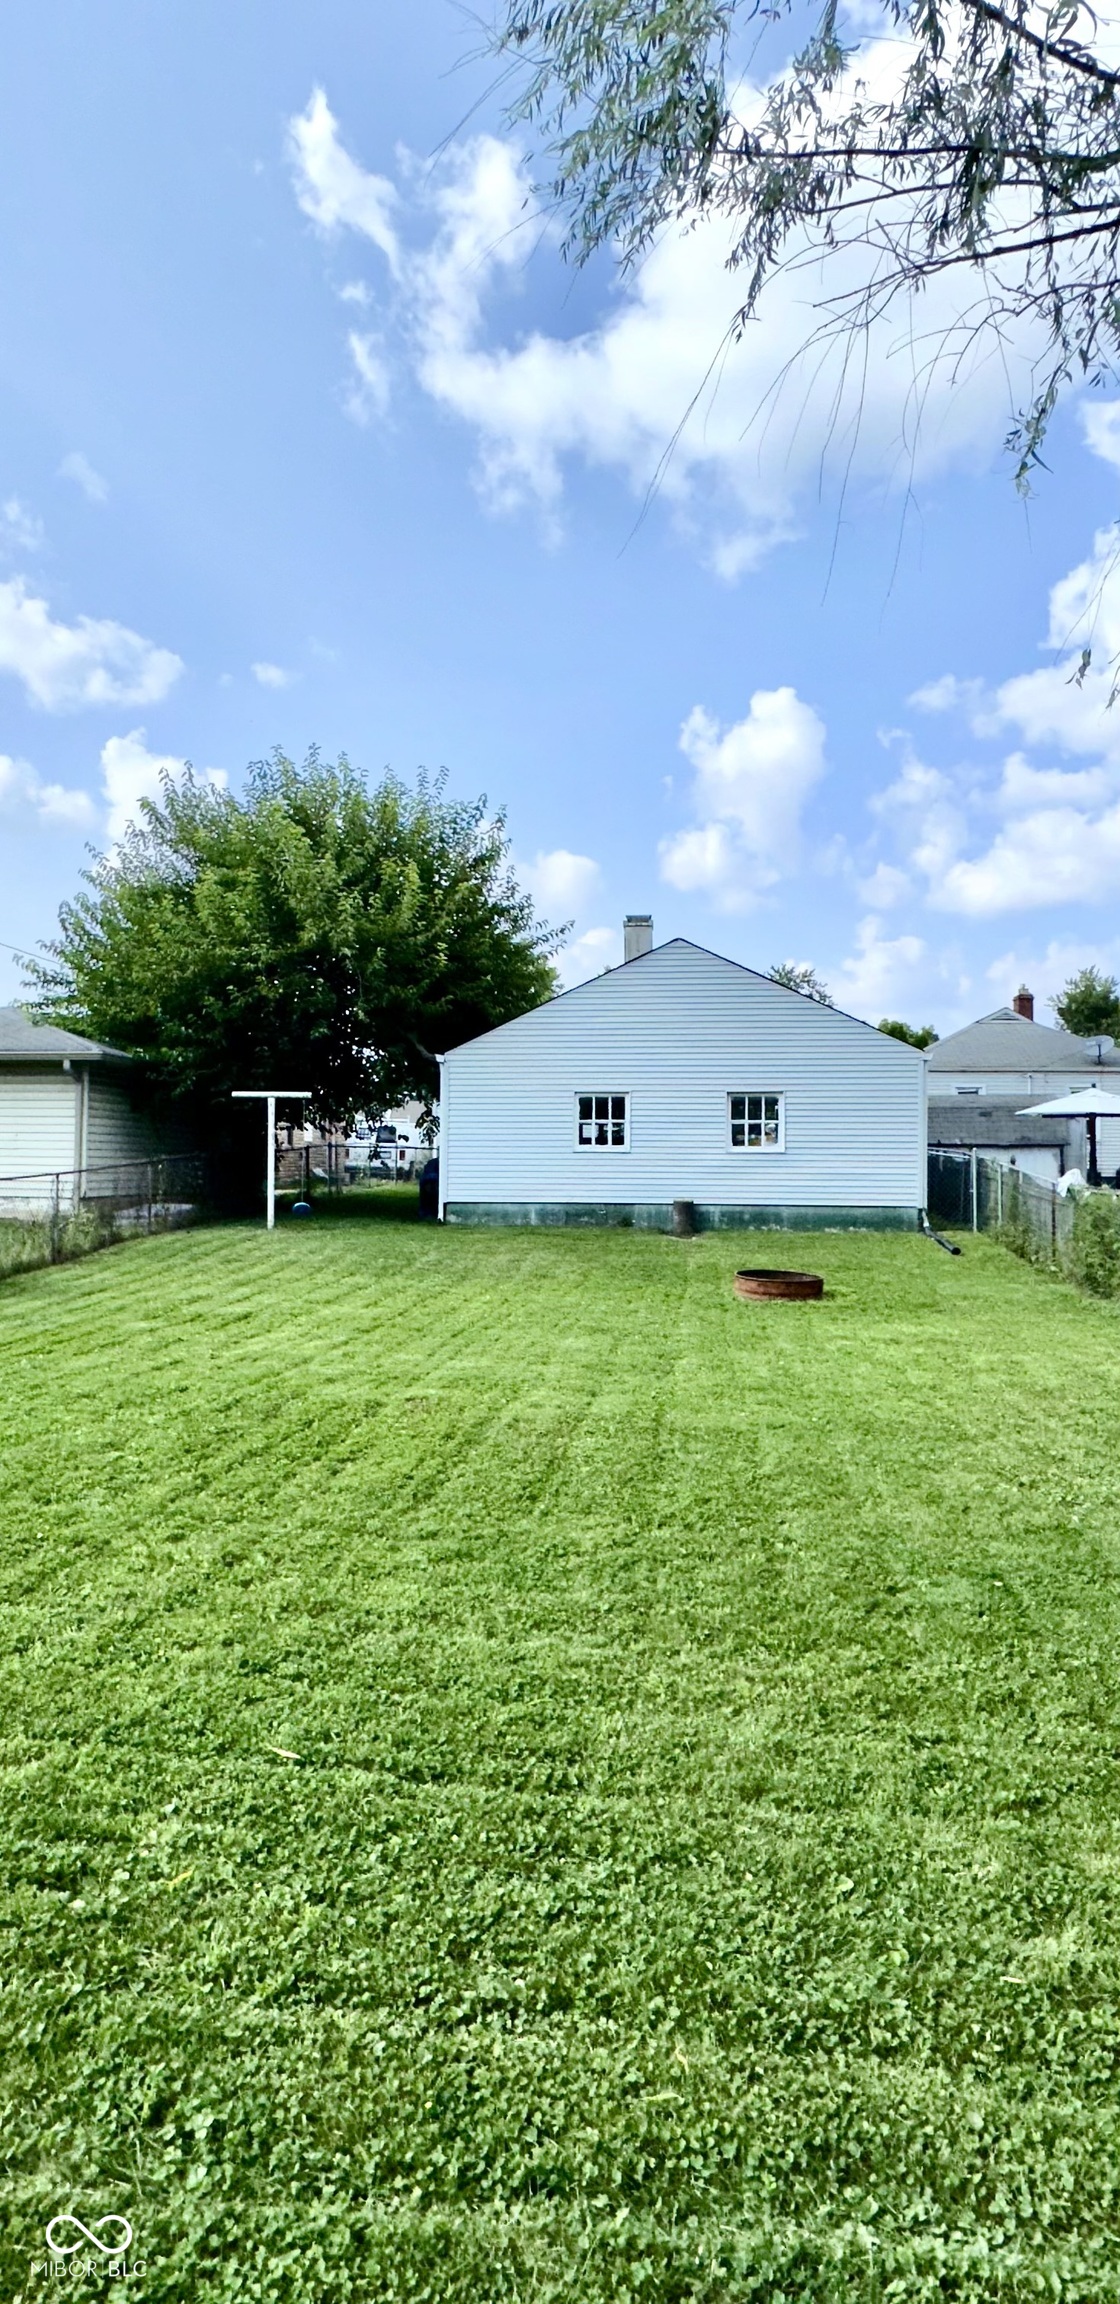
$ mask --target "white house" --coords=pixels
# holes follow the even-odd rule
[[[1080,1039],[1065,1031],[1035,1022],[1033,994],[1023,985],[1012,1002],[940,1041],[929,1050],[929,1149],[972,1150],[1044,1180],[1053,1180],[1070,1165],[1086,1168],[1087,1155],[1084,1125],[1076,1121],[1034,1120],[1022,1109],[1097,1084],[1106,1088],[1120,1083],[1120,1055],[1108,1035]],[[1101,1122],[1098,1131],[1099,1165],[1110,1174],[1120,1165],[1120,1122]]]
[[[652,949],[652,923],[628,923],[628,946],[646,945],[622,965],[447,1053],[440,1062],[440,1214],[449,1222],[528,1224],[620,1223],[668,1229],[674,1200],[692,1201],[698,1226],[916,1227],[926,1199],[926,1060],[918,1050],[681,938]]]
[[[37,1180],[20,1198],[46,1206],[53,1192],[52,1174],[61,1172],[70,1179],[70,1197],[79,1197],[75,1172],[87,1171],[87,1189],[96,1191],[97,1172],[109,1166],[147,1157],[169,1147],[157,1140],[151,1124],[133,1104],[129,1086],[136,1067],[127,1055],[68,1031],[34,1022],[20,1007],[0,1008],[0,1184],[15,1178]]]

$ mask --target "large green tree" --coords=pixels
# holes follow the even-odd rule
[[[767,973],[772,981],[819,1004],[830,1006],[834,1005],[828,988],[810,963],[789,960],[772,964]]]
[[[554,193],[573,221],[570,245],[583,255],[607,242],[631,261],[669,217],[724,216],[732,265],[742,282],[738,327],[746,325],[773,270],[816,253],[826,261],[816,331],[857,332],[892,302],[956,271],[975,284],[952,348],[970,328],[990,338],[994,352],[1025,324],[1039,353],[1031,396],[1012,435],[1021,480],[1035,461],[1057,393],[1067,376],[1113,371],[1120,342],[1120,76],[1113,66],[1108,21],[1075,0],[882,0],[877,29],[886,37],[872,69],[862,67],[858,42],[877,26],[866,4],[847,18],[836,0],[817,0],[806,15],[793,0],[505,0],[497,48],[528,67],[517,112],[537,125],[550,149]],[[759,39],[789,18],[801,48],[759,101],[737,95],[737,74],[756,68]],[[916,320],[929,359],[928,321]]]
[[[1052,1005],[1061,1025],[1075,1036],[1088,1039],[1101,1034],[1120,1039],[1120,989],[1115,978],[1087,965],[1072,976]]]
[[[556,989],[550,958],[559,935],[539,924],[510,870],[504,822],[479,803],[451,802],[439,780],[409,788],[390,776],[371,789],[344,758],[330,766],[313,751],[301,768],[280,753],[252,767],[240,798],[192,776],[169,780],[118,849],[94,862],[83,893],[62,908],[58,936],[33,971],[36,1013],[144,1058],[153,1089],[180,1105],[226,1109],[234,1087],[310,1087],[317,1118],[346,1122],[360,1109],[380,1111],[406,1095],[433,1096],[437,1082],[436,1054],[539,1003]]]
[[[877,1028],[884,1034],[923,1051],[938,1041],[938,1034],[932,1026],[916,1028],[899,1019],[882,1018]]]

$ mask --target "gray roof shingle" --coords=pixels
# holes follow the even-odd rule
[[[58,1027],[39,1023],[18,1006],[0,1007],[0,1061],[49,1062],[57,1063],[66,1058],[88,1061],[107,1060],[126,1063],[133,1061],[125,1053]]]
[[[1018,1109],[1021,1100],[1019,1095],[996,1099],[966,1096],[930,1096],[928,1108],[928,1141],[930,1149],[1015,1148],[1068,1147],[1071,1122],[1061,1118],[1021,1116]]]
[[[1002,1008],[972,1023],[934,1045],[929,1054],[929,1073],[964,1072],[1085,1072],[1120,1066],[1120,1051],[1110,1049],[1097,1058],[1097,1041],[1083,1040],[1064,1031],[1039,1024],[1019,1016],[1011,1007]]]

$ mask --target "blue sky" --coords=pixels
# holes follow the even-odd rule
[[[666,240],[635,279],[566,269],[473,47],[472,20],[449,0],[165,6],[77,1],[64,11],[13,11],[2,32],[0,224],[0,941],[22,948],[46,939],[93,846],[111,842],[164,760],[239,778],[269,748],[343,750],[370,772],[447,767],[452,791],[505,806],[518,862],[550,918],[574,917],[570,980],[613,961],[627,909],[759,967],[784,956],[814,961],[847,1007],[949,1027],[1008,998],[1023,976],[1043,998],[1086,958],[1120,970],[1120,711],[1107,712],[1104,670],[1077,689],[1068,674],[1090,636],[1100,665],[1120,647],[1120,582],[1112,567],[1120,424],[1107,392],[1061,409],[1034,501],[1023,507],[1002,447],[1033,347],[931,371],[926,353],[953,310],[928,301],[913,330],[901,312],[869,347],[858,424],[852,388],[795,356],[812,323],[813,276],[791,274],[706,385],[735,301],[719,244],[705,232]],[[20,962],[0,949],[0,999],[18,995]]]

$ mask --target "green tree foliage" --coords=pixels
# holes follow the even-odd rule
[[[1120,1198],[1111,1190],[1088,1192],[1079,1196],[1076,1204],[1069,1257],[1071,1275],[1088,1291],[1101,1296],[1114,1296],[1120,1289]]]
[[[881,0],[881,33],[897,45],[897,75],[863,78],[834,0],[820,2],[802,49],[747,117],[735,109],[735,80],[766,27],[795,12],[792,0],[507,0],[496,47],[528,68],[516,114],[535,123],[551,149],[555,194],[572,218],[569,246],[583,256],[607,242],[632,261],[667,218],[708,214],[727,218],[733,263],[742,274],[741,330],[774,268],[819,253],[836,288],[818,308],[817,336],[859,332],[892,302],[955,270],[974,276],[975,300],[946,349],[958,353],[971,333],[1000,338],[1024,322],[1043,342],[1031,398],[1011,436],[1022,484],[1036,461],[1058,391],[1068,375],[1111,373],[1120,341],[1120,76],[1103,57],[1105,23],[1075,0]]]
[[[898,1019],[882,1018],[877,1028],[883,1033],[918,1049],[923,1050],[937,1042],[939,1036],[932,1026],[915,1028]]]
[[[828,988],[808,962],[783,961],[772,965],[768,972],[771,980],[820,1004],[830,1006],[834,1005]]]
[[[1120,1038],[1120,987],[1114,977],[1105,975],[1090,965],[1070,977],[1053,1006],[1059,1021],[1066,1030],[1078,1037],[1088,1039],[1099,1034]]]
[[[233,1087],[310,1087],[316,1117],[345,1122],[359,1109],[382,1110],[405,1095],[432,1096],[438,1080],[435,1054],[539,1004],[556,989],[549,954],[559,937],[541,926],[510,873],[504,822],[484,806],[446,800],[441,781],[410,789],[388,776],[372,790],[344,758],[329,766],[313,751],[301,768],[280,753],[252,767],[241,799],[190,776],[165,784],[118,850],[96,860],[85,892],[62,908],[58,938],[33,971],[36,1013],[143,1057],[154,1087],[178,1103],[226,1110]]]

